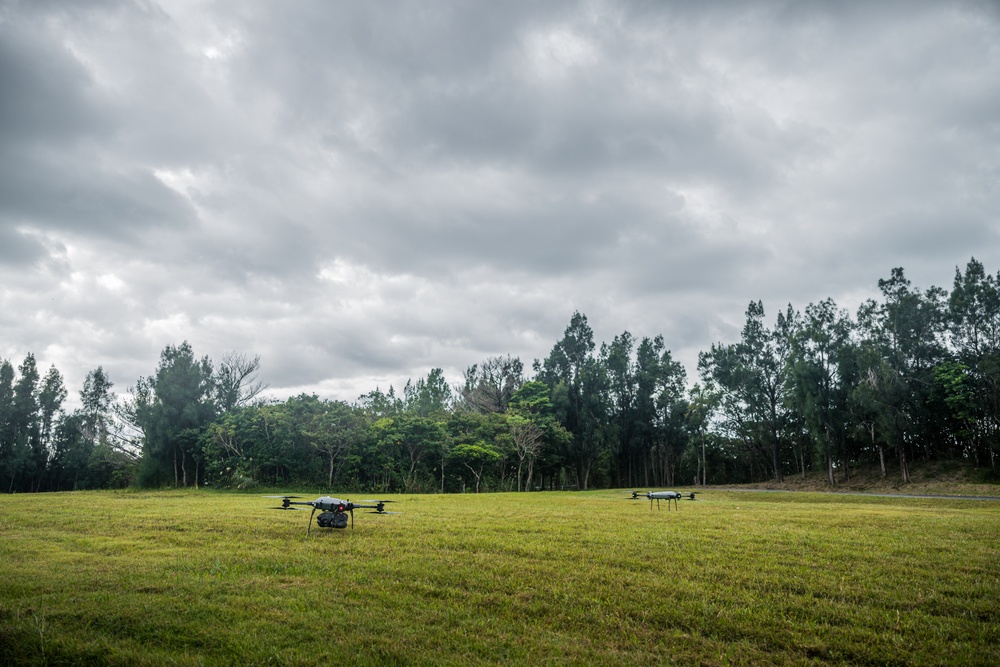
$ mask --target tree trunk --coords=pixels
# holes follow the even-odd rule
[[[783,482],[783,477],[779,457],[779,445],[777,439],[775,439],[772,446],[772,463],[776,482]]]
[[[588,479],[589,475],[590,464],[588,461],[578,460],[576,468],[577,478],[577,484],[578,490],[587,490]]]
[[[414,460],[411,455],[411,465],[409,471],[404,480],[404,491],[408,493],[412,484],[415,473],[415,469],[417,464],[417,460]]]
[[[775,481],[779,482],[783,482],[783,474],[781,469],[780,456],[780,439],[776,424],[777,420],[776,400],[772,398],[770,406],[771,424],[770,433],[772,441],[772,460],[775,476]]]
[[[674,486],[675,482],[674,475],[674,467],[672,464],[672,459],[670,455],[670,450],[665,448],[664,465],[664,479],[667,486]]]
[[[702,447],[702,486],[707,486],[707,460],[704,431],[701,435]]]
[[[884,446],[881,442],[877,444],[879,453],[881,477],[884,479],[887,475],[885,460]],[[875,444],[875,425],[873,421],[869,427],[872,443]]]

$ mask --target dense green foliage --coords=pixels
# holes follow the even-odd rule
[[[440,368],[405,386],[402,397],[375,389],[351,404],[301,394],[280,402],[260,400],[259,361],[231,352],[219,364],[196,356],[188,343],[163,349],[158,367],[115,401],[110,380],[100,367],[89,374],[81,395],[82,408],[68,414],[61,408],[67,393],[54,366],[42,378],[30,353],[16,372],[9,361],[0,362],[0,482],[4,491],[64,490],[128,485],[249,487],[300,483],[342,491],[427,492],[666,486],[761,481],[823,469],[831,486],[850,477],[853,467],[873,463],[906,483],[913,460],[960,460],[995,475],[1000,439],[1000,280],[973,258],[963,272],[957,268],[952,291],[913,288],[900,268],[878,283],[882,299],[865,302],[854,316],[828,299],[797,312],[790,304],[769,327],[762,302],[750,302],[739,342],[717,343],[699,356],[697,383],[689,387],[686,370],[672,356],[661,336],[638,339],[627,331],[598,346],[585,316],[577,312],[546,358],[534,361],[530,378],[519,358],[492,357],[468,368],[462,386],[449,387]]]
[[[304,532],[308,513],[266,511],[272,501],[244,494],[172,490],[5,495],[0,503],[0,665],[468,665],[505,664],[648,665],[995,665],[1000,663],[1000,570],[996,568],[998,503],[810,494],[704,491],[696,502],[682,501],[678,511],[651,510],[647,501],[631,502],[622,491],[394,496],[401,515],[358,515],[355,530]]]

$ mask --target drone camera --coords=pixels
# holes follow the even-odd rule
[[[317,522],[320,527],[339,529],[343,529],[347,527],[348,523],[348,517],[346,513],[333,511],[324,511],[317,516]]]

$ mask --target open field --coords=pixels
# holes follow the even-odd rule
[[[400,664],[724,664],[1000,665],[1000,502],[706,491],[695,502],[681,501],[679,511],[650,510],[649,501],[626,501],[622,492],[396,496],[400,516],[357,514],[354,531],[315,530],[305,539],[307,512],[267,512],[273,502],[256,496],[215,492],[97,492],[0,496],[0,665],[250,664],[299,665]]]

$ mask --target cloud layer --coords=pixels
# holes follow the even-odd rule
[[[661,334],[692,376],[698,351],[738,335],[747,302],[761,298],[772,315],[789,302],[799,308],[829,296],[851,309],[898,265],[920,286],[949,285],[955,268],[975,255],[991,272],[1000,269],[1000,85],[1000,14],[993,3],[865,3],[403,2],[127,1],[59,2],[0,2],[0,357],[19,363],[28,352],[62,370],[74,392],[88,370],[103,364],[120,390],[154,371],[161,348],[188,339],[197,353],[219,358],[227,349],[262,355],[263,374],[277,397],[304,390],[347,400],[441,367],[452,381],[487,356],[545,357],[576,310],[586,313],[600,342],[626,329],[639,336]]]

